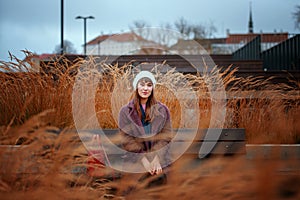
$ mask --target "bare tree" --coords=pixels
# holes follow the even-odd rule
[[[206,38],[211,38],[214,34],[215,33],[217,32],[217,28],[216,27],[211,20],[207,26],[206,25],[207,29],[206,34]]]
[[[162,34],[159,34],[158,37],[159,38],[158,41],[159,44],[168,46],[169,45],[171,40],[175,38],[173,37],[177,37],[173,35],[175,34],[174,33],[172,29],[173,29],[171,24],[169,23],[161,23],[160,26],[163,29]]]
[[[291,13],[293,14],[293,17],[295,21],[295,28],[300,30],[300,5],[297,5],[295,8],[295,12]]]
[[[129,25],[130,30],[134,32],[138,35],[144,37],[148,36],[147,35],[143,35],[143,34],[147,34],[143,29],[150,26],[146,21],[142,20],[135,20],[132,25]]]
[[[211,38],[213,35],[217,30],[213,23],[211,21],[206,25],[201,24],[203,23],[194,24],[194,25],[190,23],[186,20],[184,18],[180,18],[179,20],[175,22],[175,27],[180,33],[185,35],[189,38],[200,39],[207,38]]]
[[[171,24],[167,22],[163,23],[160,23],[160,27],[163,29],[168,29],[172,30],[173,28],[172,24]]]
[[[175,21],[173,26],[170,23],[163,23],[160,25],[160,29],[151,28],[148,23],[142,20],[137,20],[132,23],[129,27],[131,30],[133,32],[147,40],[155,42],[163,46],[169,46],[175,43],[180,39],[198,39],[209,38],[213,36],[216,31],[216,27],[214,26],[212,22],[206,25],[199,23],[195,25],[192,24],[182,17],[178,19],[180,20]],[[173,27],[178,31],[178,32],[172,31]]]
[[[206,32],[206,28],[201,24],[197,24],[199,25],[194,25],[192,26],[192,30],[191,30],[193,34],[195,40],[196,39],[200,39],[205,38],[207,33]]]
[[[195,40],[196,39],[211,38],[214,34],[215,33],[217,32],[217,28],[214,26],[213,22],[210,21],[207,25],[199,24],[201,23],[192,26],[192,32]]]
[[[175,25],[176,30],[180,32],[182,34],[187,35],[185,36],[190,37],[192,32],[192,27],[182,16],[179,20],[175,21],[174,25]]]
[[[64,45],[64,51],[62,52],[66,53],[71,54],[76,54],[77,52],[72,42],[68,41],[69,40],[64,40],[63,47]],[[58,45],[57,46],[56,44],[55,49],[53,53],[57,54],[61,53],[61,48],[60,44]]]

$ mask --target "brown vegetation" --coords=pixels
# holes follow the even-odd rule
[[[139,184],[130,176],[123,175],[121,179],[118,173],[110,169],[99,166],[104,173],[103,177],[89,177],[86,172],[88,155],[75,130],[76,125],[73,118],[72,99],[76,80],[74,74],[74,69],[81,69],[76,75],[83,78],[92,74],[93,80],[98,80],[96,92],[81,90],[77,92],[92,94],[97,98],[91,98],[96,112],[97,118],[101,128],[116,128],[116,116],[119,108],[127,101],[131,94],[129,88],[132,77],[130,65],[122,66],[111,66],[104,63],[97,64],[93,61],[78,60],[75,65],[63,60],[55,62],[51,73],[39,72],[30,72],[20,60],[16,59],[17,63],[2,63],[5,72],[0,73],[1,88],[0,105],[1,114],[0,147],[1,170],[0,179],[0,199],[105,199],[109,198],[124,199],[123,191],[134,185],[134,192],[128,194],[125,199],[254,199],[279,199],[292,198],[296,199],[300,197],[299,188],[300,182],[299,171],[293,172],[284,176],[279,172],[282,167],[297,165],[297,160],[285,160],[284,165],[278,160],[257,160],[250,161],[243,157],[222,157],[201,161],[196,161],[188,157],[183,157],[175,162],[170,173],[168,184],[163,186],[145,189],[147,182]],[[299,111],[299,92],[300,84],[296,82],[293,87],[284,84],[276,85],[267,80],[259,79],[255,77],[243,78],[238,78],[233,74],[238,70],[228,67],[224,72],[217,68],[200,75],[184,75],[175,71],[171,71],[158,77],[158,85],[156,91],[157,97],[169,107],[171,111],[173,127],[208,128],[211,124],[211,107],[213,103],[210,97],[210,92],[216,82],[223,81],[227,96],[225,124],[214,124],[228,128],[246,128],[247,143],[299,143],[300,138]],[[194,102],[187,99],[184,92],[191,86],[195,92],[198,102],[200,119],[199,124],[193,124],[185,123],[186,119],[182,114],[182,108],[194,106]],[[83,71],[82,65],[89,66],[91,70]],[[101,73],[97,70],[100,65],[106,73]],[[94,84],[85,79],[86,84]]]

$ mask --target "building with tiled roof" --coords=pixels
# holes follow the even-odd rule
[[[206,50],[198,43],[194,40],[187,40],[179,39],[176,44],[173,45],[169,48],[169,52],[172,54],[188,55],[192,55],[207,54]]]
[[[212,52],[212,44],[223,44],[226,42],[226,38],[212,38],[208,39],[201,39],[187,40],[179,39],[177,43],[173,45],[169,48],[169,52],[174,54],[178,54],[187,55],[187,54],[192,55],[207,54],[211,54]]]
[[[289,34],[287,32],[261,33],[255,33],[254,30],[253,22],[252,17],[252,12],[251,3],[250,6],[249,18],[248,27],[248,33],[244,33],[232,34],[228,31],[227,36],[225,43],[221,44],[213,44],[212,47],[212,51],[210,51],[214,54],[230,54],[238,50],[257,37],[260,36],[261,40],[261,50],[263,51],[271,48],[276,45],[285,41],[289,38]]]
[[[133,32],[128,32],[130,33],[113,34],[109,35],[101,35],[92,40],[88,42],[86,46],[87,50],[87,55],[124,55],[136,53],[140,53],[144,54],[147,53],[146,49],[161,49],[162,47],[158,44],[152,41],[147,40]]]
[[[111,36],[113,35],[101,35],[97,37],[87,43],[87,47],[88,45],[92,46],[90,45],[96,45],[104,41],[110,37]]]
[[[284,33],[257,33],[239,34],[228,34],[228,36],[226,39],[226,43],[228,44],[247,43],[249,42],[258,36],[262,37],[261,38],[261,42],[264,43],[279,43],[284,41],[288,39],[288,33],[286,32],[282,32]]]

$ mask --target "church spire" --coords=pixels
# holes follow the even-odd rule
[[[249,16],[248,31],[249,33],[253,33],[253,27],[252,12],[252,3],[250,0],[250,11]]]

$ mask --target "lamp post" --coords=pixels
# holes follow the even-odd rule
[[[65,1],[61,0],[61,46],[60,46],[61,48],[60,53],[63,54],[64,52],[64,41],[63,43],[64,39],[64,2]]]
[[[86,20],[89,19],[96,19],[92,16],[82,17],[83,16],[78,16],[74,19],[83,19],[84,21],[84,55],[86,55]]]

